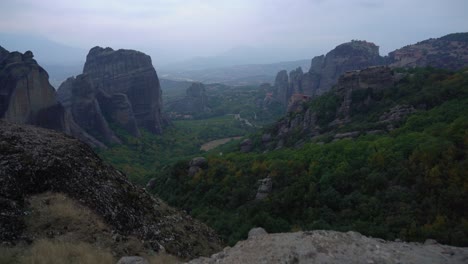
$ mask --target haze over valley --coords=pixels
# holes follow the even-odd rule
[[[0,3],[0,263],[403,263],[465,263],[468,259],[468,147],[468,21],[466,0],[399,1],[329,0],[266,1],[142,0],[90,1],[21,0]]]

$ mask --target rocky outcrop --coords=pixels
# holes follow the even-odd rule
[[[290,146],[300,147],[303,142],[298,137],[304,139],[316,137],[328,131],[341,126],[351,121],[354,112],[362,112],[380,99],[378,94],[384,90],[394,86],[394,84],[404,76],[397,74],[390,68],[386,66],[377,66],[359,70],[347,72],[340,77],[338,82],[334,89],[327,94],[328,98],[326,103],[330,105],[327,109],[322,109],[319,115],[310,104],[311,98],[302,94],[294,94],[290,99],[287,116],[279,121],[268,131],[271,136],[271,140],[262,143],[264,147],[270,149],[283,147],[285,143]],[[379,122],[386,123],[389,130],[404,117],[414,112],[405,107],[392,110],[382,116]],[[333,135],[332,139],[353,138],[361,134],[359,131],[350,133],[346,132]]]
[[[298,68],[290,73],[288,86],[284,84],[287,78],[284,78],[284,72],[278,73],[277,81],[281,75],[281,84],[276,87],[282,91],[286,88],[287,92],[281,92],[281,101],[286,106],[290,98],[295,94],[302,94],[312,98],[320,95],[330,90],[332,86],[336,84],[340,75],[348,71],[363,69],[375,65],[380,65],[383,61],[379,54],[379,47],[372,43],[364,41],[352,41],[338,46],[325,55],[314,57],[312,60],[310,69],[307,73],[303,73],[302,69]]]
[[[289,79],[288,74],[286,70],[281,70],[283,71],[278,72],[277,76],[276,76],[274,85],[275,89],[276,90],[275,95],[278,101],[282,103],[283,105],[287,105],[289,97],[288,98],[289,86]]]
[[[268,177],[258,181],[259,186],[257,191],[255,199],[257,200],[261,200],[266,198],[271,193],[272,189],[272,179],[269,177]]]
[[[189,163],[188,175],[189,177],[193,177],[194,176],[204,168],[206,168],[208,165],[206,158],[202,157],[194,157]]]
[[[169,253],[185,258],[191,258],[202,255],[208,255],[220,249],[221,242],[211,229],[188,216],[169,207],[160,200],[151,196],[144,190],[130,183],[124,174],[106,164],[94,153],[90,147],[75,139],[53,131],[31,126],[11,124],[0,120],[0,242],[15,243],[23,241],[31,241],[32,237],[24,237],[24,218],[27,213],[26,201],[29,196],[46,192],[60,192],[92,210],[98,215],[112,228],[112,232],[124,240],[129,236],[134,236],[143,241],[148,248],[157,251],[163,248]],[[55,236],[52,232],[51,239]]]
[[[152,132],[158,134],[162,133],[162,128],[164,121],[161,114],[162,108],[162,101],[160,83],[156,72],[152,64],[150,56],[138,51],[121,49],[115,51],[110,48],[93,47],[88,54],[84,68],[83,73],[89,75],[93,85],[111,95],[118,93],[126,95],[131,105],[138,126],[143,127]]]
[[[366,98],[359,98],[361,104],[369,104],[372,99],[371,96],[371,91],[374,92],[391,87],[399,77],[396,77],[393,71],[389,67],[383,66],[378,66],[376,67],[370,67],[366,69],[347,72],[340,77],[336,89],[336,93],[342,100],[341,104],[337,111],[337,119],[332,124],[336,125],[339,124],[343,124],[350,121],[351,113],[351,107],[353,104],[352,96],[358,91],[363,91]]]
[[[440,38],[434,39],[430,39],[411,45],[406,46],[389,53],[387,60],[391,67],[423,67],[430,66],[436,68],[441,68],[451,70],[458,70],[462,69],[468,65],[468,33],[456,33],[454,34],[450,34]]]
[[[190,261],[191,264],[232,263],[242,263],[246,264],[257,263],[377,263],[465,263],[468,258],[468,248],[462,248],[443,245],[436,243],[417,243],[393,242],[364,236],[356,232],[342,232],[318,230],[292,233],[265,234],[261,231],[256,235],[249,236],[248,240],[238,242],[233,248],[227,247],[222,251],[213,255],[209,258],[201,258]]]
[[[162,101],[158,76],[151,63],[151,58],[141,52],[130,50],[119,50],[115,51],[109,48],[94,47],[88,54],[83,73],[75,78],[70,78],[60,85],[58,92],[58,98],[66,108],[70,111],[73,118],[86,132],[106,145],[121,142],[110,128],[110,123],[121,127],[131,135],[137,137],[141,136],[139,126],[145,128],[154,133],[161,133],[164,119],[161,115]]]
[[[167,106],[168,111],[175,112],[183,114],[192,114],[190,115],[206,113],[211,111],[208,105],[208,101],[206,93],[205,85],[202,83],[193,83],[186,91],[186,96],[179,100],[170,103]]]
[[[101,110],[100,104],[97,99],[97,95],[101,92],[93,86],[88,76],[86,75],[80,75],[75,78],[68,78],[65,85],[71,87],[71,100],[69,108],[75,122],[89,134],[105,144],[109,144],[120,143],[120,141],[110,128]]]
[[[0,117],[12,122],[23,124],[32,124],[36,125],[39,123],[48,127],[47,121],[39,119],[47,116],[47,114],[52,113],[50,109],[58,109],[56,97],[54,88],[49,84],[47,72],[34,60],[32,52],[28,51],[23,54],[16,52],[8,52],[2,48],[0,56],[1,61],[0,68]],[[66,130],[66,127],[60,127],[59,130]],[[63,120],[63,111],[60,116]]]

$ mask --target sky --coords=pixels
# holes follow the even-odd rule
[[[381,56],[393,50],[432,37],[439,37],[452,32],[468,32],[468,0],[280,0],[78,0],[0,0],[0,33],[10,33],[39,36],[70,46],[88,50],[96,45],[117,48],[137,49],[152,55],[153,61],[161,64],[174,62],[197,56],[216,56],[234,48],[256,50],[270,61],[304,59],[323,54],[341,43],[356,39],[371,41],[380,46]]]

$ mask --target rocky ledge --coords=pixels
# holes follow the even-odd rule
[[[461,263],[468,263],[468,248],[460,248],[438,244],[435,240],[427,240],[424,244],[418,243],[392,242],[364,236],[356,232],[316,231],[289,233],[268,234],[261,228],[250,230],[248,240],[239,242],[232,248],[227,247],[223,251],[213,255],[209,258],[200,258],[188,262],[192,264],[233,263],[241,263],[245,264],[254,263],[354,263]]]
[[[157,251],[163,248],[169,253],[187,259],[203,255],[208,255],[221,249],[219,238],[211,229],[188,216],[165,205],[162,201],[151,196],[143,189],[136,186],[129,182],[124,174],[103,162],[92,150],[89,146],[77,140],[58,132],[26,125],[17,125],[0,120],[0,243],[14,244],[23,241],[30,241],[35,238],[24,237],[24,218],[27,213],[27,199],[33,195],[48,192],[56,192],[64,194],[95,212],[111,227],[113,232],[122,236],[134,236],[141,240],[150,249]]]

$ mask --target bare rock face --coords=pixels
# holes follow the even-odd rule
[[[275,79],[275,84],[274,84],[276,91],[276,99],[284,105],[287,105],[289,98],[288,94],[289,90],[289,79],[288,74],[286,70],[279,71]]]
[[[304,232],[271,234],[249,235],[248,240],[239,242],[232,248],[227,248],[209,258],[201,258],[190,261],[191,264],[203,264],[220,263],[227,264],[242,263],[246,264],[255,263],[356,263],[409,263],[413,264],[422,263],[465,263],[468,258],[468,248],[463,248],[441,245],[435,242],[425,244],[417,243],[393,242],[366,237],[356,232],[342,232],[317,230]]]
[[[70,123],[63,108],[57,101],[55,90],[50,84],[48,80],[49,77],[47,73],[33,58],[33,54],[30,50],[23,54],[16,52],[10,52],[0,47],[0,117],[11,122],[22,124],[31,124],[53,129],[64,132],[70,133]]]
[[[86,75],[80,75],[75,78],[68,79],[67,82],[71,82],[70,86],[72,89],[72,93],[70,109],[75,122],[89,134],[100,141],[106,144],[120,143],[120,141],[111,129],[110,129],[108,124],[102,113],[100,105],[96,97],[99,92],[91,83],[90,78]]]
[[[272,189],[272,179],[269,177],[268,177],[258,181],[259,185],[256,195],[255,199],[257,200],[261,200],[266,198],[271,193]]]
[[[348,71],[363,69],[375,65],[381,64],[383,60],[379,53],[379,47],[370,42],[362,41],[352,41],[338,46],[325,55],[314,57],[311,63],[311,67],[307,73],[303,73],[301,69],[296,69],[290,73],[288,86],[284,85],[284,77],[282,80],[281,88],[287,87],[287,92],[283,92],[282,95],[286,96],[286,99],[280,101],[287,105],[291,97],[295,94],[305,95],[312,98],[320,95],[330,90],[337,82],[340,75]],[[277,77],[280,76],[281,71]]]
[[[208,101],[206,93],[205,85],[202,83],[193,83],[186,91],[186,96],[179,100],[173,102],[167,105],[167,109],[174,112],[186,114],[198,114],[212,111],[208,106]]]
[[[121,49],[115,51],[110,48],[93,47],[90,51],[85,62],[83,73],[90,76],[92,84],[109,94],[121,93],[127,96],[132,108],[138,126],[143,127],[154,133],[158,134],[162,133],[163,118],[161,114],[162,104],[161,90],[159,80],[156,72],[152,64],[150,56],[138,51]]]
[[[361,70],[347,72],[340,77],[336,89],[336,94],[343,98],[340,106],[337,111],[337,118],[334,122],[334,124],[342,124],[349,121],[351,113],[351,107],[353,103],[352,98],[353,92],[361,90],[368,90],[368,89],[376,91],[390,87],[394,84],[397,78],[394,73],[389,67],[383,66],[378,66],[374,67],[371,67]],[[368,94],[367,102],[372,100]]]
[[[451,70],[460,70],[468,65],[468,33],[456,33],[435,39],[430,39],[411,45],[406,46],[389,53],[388,59],[391,67],[423,67],[430,66],[436,68],[441,68]]]
[[[111,232],[123,238],[130,236],[134,236],[143,241],[148,248],[157,251],[163,248],[169,253],[184,258],[190,258],[211,254],[221,249],[220,239],[211,229],[188,216],[169,207],[160,200],[149,195],[145,190],[130,183],[122,173],[103,162],[92,150],[89,146],[75,139],[54,131],[26,125],[17,125],[0,120],[0,243],[15,243],[23,241],[30,241],[33,237],[24,237],[24,219],[27,208],[26,200],[32,195],[48,192],[59,192],[64,194],[95,212],[112,228]]]
[[[136,120],[133,112],[131,103],[126,95],[122,93],[117,93],[110,95],[105,92],[101,90],[97,95],[97,99],[101,107],[103,114],[107,117],[113,122],[119,125],[132,135],[132,136],[137,137],[141,136],[139,129],[138,129]]]
[[[332,86],[336,84],[339,77],[345,72],[362,69],[372,66],[381,64],[382,59],[379,54],[379,47],[373,43],[364,41],[350,41],[352,42],[345,43],[338,46],[327,54],[322,65],[320,75],[321,73],[320,83],[316,88],[316,95],[320,95],[329,90]]]

